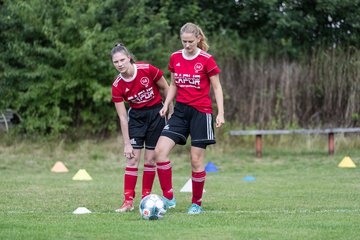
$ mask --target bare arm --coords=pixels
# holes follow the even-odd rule
[[[170,110],[170,116],[173,112],[173,101],[175,97],[177,92],[177,88],[175,82],[174,76],[172,72],[171,74],[171,82],[167,92],[166,97],[163,108],[160,110],[160,114],[163,118],[165,116],[168,109]]]
[[[219,75],[218,74],[211,77],[210,76],[210,80],[213,90],[214,90],[215,100],[216,100],[218,113],[216,119],[216,127],[220,127],[225,123],[224,114],[223,94],[223,92],[221,84],[219,79]]]
[[[159,88],[163,90],[164,97],[165,101],[168,95],[169,90],[169,86],[167,82],[164,77],[161,77],[161,79],[157,81],[157,86],[158,84]],[[171,116],[173,112],[173,102],[170,102],[169,107],[168,105],[169,115]],[[163,117],[162,114],[161,116]]]
[[[124,102],[116,102],[115,105],[116,110],[119,118],[120,120],[120,125],[123,138],[124,146],[124,156],[127,158],[132,158],[134,157],[134,153],[133,148],[131,144],[129,136],[128,121],[128,117]]]

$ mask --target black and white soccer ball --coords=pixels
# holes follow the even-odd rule
[[[167,210],[167,206],[161,197],[155,194],[150,194],[142,199],[139,206],[139,209],[141,217],[146,220],[153,220],[162,219],[164,216]]]

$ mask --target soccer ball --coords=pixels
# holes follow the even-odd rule
[[[164,216],[167,210],[167,206],[161,197],[155,194],[150,194],[142,199],[139,206],[139,209],[141,217],[146,220],[153,220],[162,219]]]

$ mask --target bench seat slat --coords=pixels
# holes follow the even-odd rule
[[[360,128],[328,128],[326,129],[305,129],[285,130],[234,130],[230,131],[230,135],[270,135],[289,134],[319,134],[340,133],[349,133],[360,132]]]
[[[334,133],[360,133],[360,128],[328,128],[326,129],[304,129],[282,130],[234,130],[230,131],[230,136],[246,136],[255,135],[256,137],[255,141],[256,151],[256,156],[261,159],[262,153],[262,135],[269,135],[292,134],[328,134],[328,146],[329,154],[332,155],[334,154]]]

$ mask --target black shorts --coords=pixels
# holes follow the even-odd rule
[[[208,145],[216,143],[215,138],[213,124],[213,119],[212,114],[200,112],[194,108],[185,104],[180,103],[176,103],[174,113],[168,121],[168,124],[164,128],[160,136],[166,136],[173,140],[176,144],[185,145],[190,133],[191,139],[191,146],[197,147],[204,148]]]
[[[166,123],[166,119],[161,117],[159,113],[160,110],[163,106],[163,104],[158,104],[153,106],[145,108],[138,109],[130,108],[128,112],[129,122],[128,120],[129,131],[129,135],[131,143],[134,149],[142,149],[145,142],[145,149],[155,149],[155,147],[162,130]]]

